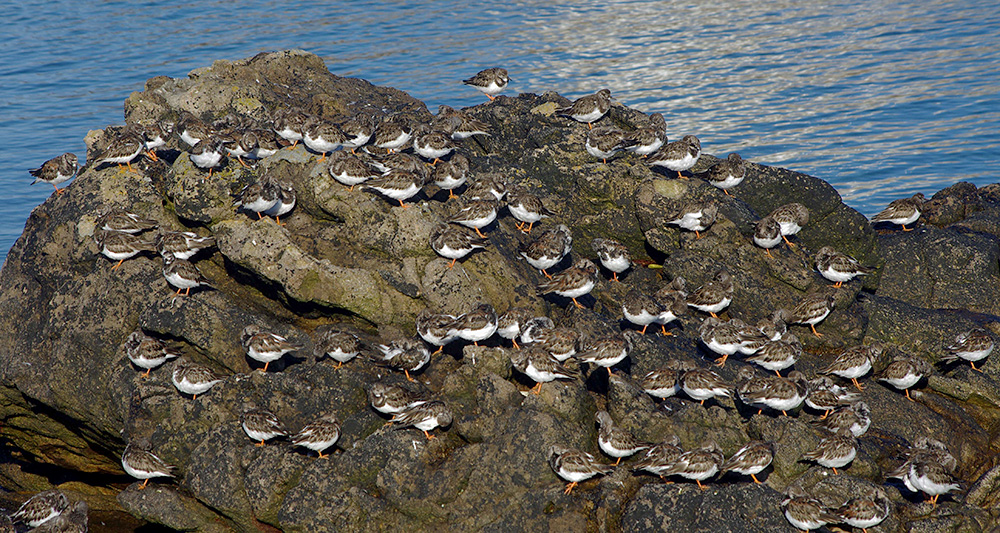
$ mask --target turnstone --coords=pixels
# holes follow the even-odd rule
[[[394,368],[403,370],[408,381],[416,381],[409,375],[410,370],[416,372],[425,366],[430,361],[430,352],[420,340],[403,338],[391,341],[388,345],[377,345],[383,356],[380,363]]]
[[[257,132],[251,129],[241,132],[233,132],[229,139],[228,146],[225,147],[230,157],[235,157],[241,166],[247,166],[242,157],[253,157],[256,152],[258,141]]]
[[[185,291],[184,295],[189,296],[190,289],[202,286],[210,286],[208,279],[204,277],[198,268],[192,263],[186,260],[177,258],[169,253],[162,255],[164,264],[163,271],[164,277],[169,284],[177,288],[175,296],[179,296],[182,289]]]
[[[683,372],[696,368],[692,363],[680,360],[670,360],[665,366],[649,372],[641,378],[640,385],[644,392],[652,396],[662,400],[675,395],[681,390],[681,386],[680,379]]]
[[[537,286],[538,294],[554,293],[565,298],[570,298],[577,307],[581,309],[585,307],[577,301],[577,297],[582,297],[590,292],[598,281],[598,270],[596,265],[588,259],[580,259],[571,267],[554,275],[548,280],[543,282]]]
[[[435,252],[445,258],[452,260],[448,268],[452,268],[457,260],[464,257],[476,249],[484,248],[490,243],[486,238],[477,236],[475,232],[465,227],[444,223],[436,225],[430,235],[430,245]]]
[[[860,528],[866,533],[868,527],[873,527],[881,523],[888,517],[890,510],[890,501],[882,488],[874,487],[863,496],[853,498],[834,511],[843,523],[855,528]]]
[[[44,162],[40,167],[27,171],[35,178],[30,185],[41,182],[47,183],[53,186],[57,195],[62,192],[57,185],[67,181],[76,175],[79,168],[78,160],[76,155],[72,153],[65,153],[57,157]]]
[[[337,362],[335,369],[339,369],[345,363],[353,359],[359,355],[362,349],[362,344],[358,337],[351,333],[343,330],[335,325],[328,328],[318,329],[318,337],[316,343],[316,353],[318,357],[327,356]]]
[[[761,472],[769,466],[772,462],[774,454],[774,442],[752,441],[745,445],[733,455],[724,461],[720,468],[722,474],[731,471],[750,476],[756,485],[762,483],[756,478],[756,474]]]
[[[909,459],[897,470],[889,474],[889,477],[897,477],[902,479],[907,488],[914,492],[922,492],[930,497],[930,503],[935,506],[940,495],[962,489],[962,485],[952,475],[951,469],[935,457],[925,453],[915,455]]]
[[[594,94],[581,97],[575,101],[569,106],[556,109],[555,115],[566,116],[578,122],[587,123],[590,129],[593,129],[593,123],[599,120],[607,113],[611,106],[611,91],[608,89],[602,89]]]
[[[447,221],[473,229],[479,237],[485,238],[480,229],[490,225],[496,219],[498,211],[497,202],[491,199],[486,199],[482,200],[470,200],[465,203],[465,206],[452,216],[448,217]]]
[[[382,119],[376,128],[373,142],[376,147],[384,149],[391,153],[405,146],[410,140],[412,136],[413,130],[408,120],[404,117],[400,115],[389,115]]]
[[[156,228],[158,224],[157,220],[143,218],[136,214],[127,212],[120,208],[111,208],[104,211],[95,221],[95,225],[104,231],[111,231],[134,234],[140,233],[147,230]]]
[[[612,126],[601,126],[603,127],[594,128],[589,131],[585,143],[585,148],[588,154],[602,160],[606,164],[608,158],[635,142],[624,131]]]
[[[809,387],[808,382],[803,374],[797,371],[792,371],[787,378],[779,377],[764,377],[759,379],[757,387],[747,393],[740,393],[740,398],[745,403],[759,408],[766,407],[775,410],[780,411],[787,416],[787,411],[796,409],[801,405],[808,393]],[[748,370],[752,373],[752,367],[743,367],[741,371]]]
[[[694,479],[701,490],[707,488],[700,482],[717,474],[724,460],[724,456],[715,441],[710,441],[700,448],[683,453],[673,464],[663,470],[661,476],[678,475],[687,479]]]
[[[319,118],[313,118],[306,126],[302,139],[303,142],[309,150],[322,155],[318,162],[323,162],[326,158],[326,154],[334,151],[341,147],[347,141],[347,137],[336,124]]]
[[[259,441],[256,446],[264,446],[266,441],[273,438],[285,436],[289,436],[290,432],[286,429],[280,420],[272,413],[264,409],[248,408],[241,413],[240,420],[241,425],[245,433],[254,441]]]
[[[701,342],[713,352],[722,356],[715,361],[715,365],[720,367],[724,366],[728,356],[735,354],[739,350],[741,343],[739,332],[741,324],[733,320],[724,322],[714,317],[707,317],[699,328]]]
[[[254,129],[253,131],[256,138],[256,145],[249,157],[256,159],[263,159],[277,153],[281,146],[278,135],[272,130],[268,129]]]
[[[208,169],[209,171],[208,177],[211,177],[213,170],[221,165],[223,160],[223,156],[224,140],[218,137],[213,136],[201,140],[200,142],[190,149],[189,156],[192,163],[201,170]]]
[[[846,379],[850,379],[860,392],[864,388],[857,382],[857,378],[864,376],[872,369],[872,363],[881,353],[881,349],[876,346],[856,346],[845,350],[829,365],[825,368],[819,371],[820,374],[832,374]]]
[[[477,135],[488,135],[489,124],[475,119],[467,113],[457,110],[445,105],[440,105],[438,115],[431,127],[440,130],[450,134],[453,140],[462,140]]]
[[[815,410],[825,412],[820,420],[826,419],[833,410],[842,407],[851,405],[857,402],[861,399],[861,394],[850,391],[845,388],[835,384],[828,376],[820,376],[810,381],[810,391],[805,401],[806,406]]]
[[[791,203],[778,207],[767,216],[778,223],[781,236],[789,247],[794,247],[787,237],[798,233],[809,221],[809,210],[803,205],[799,203]]]
[[[143,480],[140,490],[146,487],[150,479],[157,477],[173,477],[172,471],[174,467],[168,464],[151,452],[151,446],[148,440],[143,439],[128,443],[121,457],[122,466],[126,473],[135,478]]]
[[[325,455],[322,452],[336,443],[340,436],[341,432],[341,426],[336,416],[332,413],[328,413],[305,426],[293,436],[291,437],[293,444],[315,451],[320,459],[328,458],[329,454]]]
[[[897,389],[904,390],[907,399],[913,401],[909,394],[909,388],[913,387],[922,379],[931,373],[931,366],[925,361],[917,357],[905,357],[896,359],[874,377],[878,380],[885,382],[891,385]]]
[[[796,336],[791,333],[785,333],[780,339],[769,341],[760,348],[755,355],[746,358],[745,361],[756,364],[768,370],[773,371],[780,376],[780,371],[790,367],[800,358],[803,352],[801,344]]]
[[[529,320],[522,326],[520,339],[522,344],[526,345],[537,341],[541,332],[555,328],[553,321],[548,316],[538,316]]]
[[[799,530],[808,531],[820,528],[830,523],[840,523],[840,517],[829,510],[818,500],[790,487],[787,497],[781,503],[784,510],[784,514],[789,523]]]
[[[399,427],[414,427],[422,431],[428,440],[436,438],[428,432],[438,427],[447,427],[453,422],[453,415],[449,408],[441,401],[434,400],[413,404],[407,407],[393,416],[392,422]]]
[[[167,141],[171,136],[174,130],[174,126],[173,122],[156,121],[144,124],[136,124],[144,141],[147,156],[154,161],[158,161],[158,157],[155,153],[157,149],[166,145]]]
[[[415,152],[425,159],[432,161],[431,165],[436,165],[441,159],[453,152],[456,146],[449,135],[443,132],[432,130],[424,124],[415,131],[413,139],[413,147]]]
[[[610,377],[612,373],[611,368],[627,358],[633,347],[633,340],[638,334],[631,330],[620,333],[602,336],[589,342],[587,349],[574,356],[577,360],[606,368]]]
[[[275,217],[277,225],[281,226],[280,217],[290,212],[296,206],[296,194],[293,188],[286,184],[276,182],[274,184],[278,191],[278,201],[270,208],[262,212],[262,214]]]
[[[175,362],[172,374],[172,382],[177,389],[183,393],[192,395],[192,399],[196,399],[197,395],[205,393],[209,390],[216,384],[223,381],[223,377],[217,374],[209,368],[191,361],[182,357]]]
[[[755,325],[745,324],[742,320],[738,320],[737,325],[739,326],[738,335],[740,342],[738,350],[741,354],[748,355],[754,355],[770,341],[770,338]]]
[[[596,252],[601,263],[605,268],[613,272],[613,277],[614,281],[618,281],[617,275],[628,269],[631,265],[630,255],[627,247],[616,240],[596,238],[591,243],[592,248]]]
[[[69,508],[38,527],[31,530],[31,533],[87,533],[88,529],[88,517],[89,507],[84,500],[78,500],[68,507]],[[13,527],[9,531],[14,532]]]
[[[502,338],[512,341],[513,347],[518,350],[517,338],[521,333],[522,328],[533,315],[533,311],[525,307],[514,307],[509,309],[498,318],[498,325],[496,333]]]
[[[691,201],[684,204],[671,220],[667,220],[666,223],[676,225],[686,230],[696,232],[696,239],[701,239],[700,231],[706,231],[717,220],[718,214],[718,205],[713,201],[710,200],[705,202],[699,201]]]
[[[643,294],[635,289],[631,289],[626,295],[622,303],[622,310],[624,318],[629,322],[638,326],[643,326],[639,334],[644,334],[649,325],[655,323],[659,323],[660,317],[665,311],[661,303],[652,297]],[[664,325],[663,330],[664,335],[668,335]]]
[[[487,339],[492,336],[498,326],[498,316],[493,306],[488,303],[481,303],[471,311],[460,316],[455,319],[453,327],[458,337],[472,342],[478,347],[478,341]]]
[[[70,503],[67,497],[62,491],[55,489],[38,492],[22,504],[17,511],[9,516],[12,521],[22,523],[31,528],[36,528],[58,516],[68,510]]]
[[[135,172],[130,163],[134,159],[141,153],[144,147],[143,139],[136,133],[129,129],[127,129],[116,137],[111,140],[99,157],[96,158],[93,166],[97,168],[105,164],[117,164],[120,169],[122,165],[127,165],[130,172]]]
[[[659,150],[647,158],[647,164],[651,166],[662,166],[677,173],[678,178],[683,178],[681,172],[689,170],[696,164],[701,154],[700,140],[695,135],[685,135],[682,139],[664,144]]]
[[[419,172],[409,172],[394,169],[379,177],[368,180],[363,190],[376,192],[399,202],[401,207],[407,208],[403,201],[417,195],[425,184],[426,176]]]
[[[491,101],[495,99],[497,95],[505,89],[509,81],[507,70],[502,68],[489,68],[479,72],[474,76],[468,79],[463,80],[463,84],[468,85],[484,93]]]
[[[241,335],[241,344],[249,357],[260,362],[264,362],[265,366],[262,371],[266,373],[269,363],[279,359],[287,353],[301,349],[303,345],[290,342],[284,337],[276,334],[262,331],[259,326],[251,324],[244,328]]]
[[[566,327],[555,327],[540,330],[535,333],[532,340],[539,346],[546,350],[552,358],[561,363],[576,355],[580,337],[578,330]]]
[[[773,257],[769,250],[779,244],[782,239],[779,223],[773,218],[768,216],[761,219],[756,223],[753,238],[753,242],[758,246],[764,249],[769,257]]]
[[[702,368],[696,368],[681,373],[680,380],[681,389],[691,398],[699,401],[703,406],[705,400],[715,397],[731,397],[731,385],[722,379],[721,376],[710,370]]]
[[[416,316],[415,323],[417,333],[423,340],[432,345],[438,347],[434,354],[440,353],[445,345],[458,338],[458,332],[456,329],[456,317],[450,314],[436,313],[429,308],[425,308]]]
[[[661,480],[665,478],[664,472],[672,466],[681,456],[684,452],[679,446],[679,439],[676,435],[672,435],[660,443],[649,448],[640,460],[633,465],[632,472],[645,471],[661,477]]]
[[[887,222],[902,226],[904,231],[912,231],[912,228],[907,228],[905,225],[915,223],[920,216],[926,197],[921,193],[917,193],[910,198],[894,200],[886,208],[871,219],[871,223]]]
[[[382,173],[387,173],[392,170],[411,172],[421,174],[425,172],[427,165],[416,156],[406,153],[398,152],[394,152],[383,155],[371,154],[371,164]]]
[[[650,448],[651,444],[645,443],[635,438],[632,434],[620,427],[616,426],[608,412],[603,410],[596,413],[596,421],[599,425],[598,442],[600,449],[606,454],[617,459],[615,466],[619,464],[622,458],[631,456],[640,451]]]
[[[577,450],[565,448],[557,445],[551,445],[547,452],[548,463],[555,473],[564,480],[569,482],[563,493],[567,495],[581,482],[598,475],[603,475],[615,470],[613,465],[600,463],[589,453]]]
[[[543,204],[540,198],[534,194],[529,192],[524,187],[520,187],[510,192],[507,202],[508,209],[512,216],[519,222],[517,228],[526,233],[530,233],[534,223],[546,218],[554,215],[554,213],[548,210]],[[523,224],[527,224],[526,230]]]
[[[801,461],[810,461],[815,462],[821,466],[832,469],[835,475],[838,475],[837,468],[842,468],[849,464],[856,456],[857,451],[855,438],[847,431],[842,431],[837,434],[822,439],[815,449],[803,454]]]
[[[274,207],[279,202],[280,188],[276,183],[265,177],[258,180],[244,188],[240,194],[240,198],[235,204],[248,211],[258,213],[258,219],[263,218],[263,213]]]
[[[328,168],[329,174],[338,182],[349,187],[352,192],[354,187],[380,175],[373,167],[365,162],[358,156],[345,152],[334,152],[330,157]]]
[[[521,245],[518,250],[520,255],[533,267],[541,271],[547,278],[552,279],[546,270],[553,267],[562,261],[565,256],[569,254],[572,248],[572,236],[568,226],[561,224],[555,228],[546,230],[533,241]]]
[[[96,241],[102,255],[112,260],[118,260],[118,262],[111,270],[119,268],[125,259],[131,258],[142,252],[147,251],[152,252],[156,250],[155,243],[151,241],[145,240],[138,235],[114,231],[108,231],[102,230],[95,235]]]
[[[339,124],[339,127],[344,136],[341,146],[352,153],[357,149],[367,144],[371,139],[374,133],[374,127],[372,117],[366,115],[358,114]]]
[[[684,291],[686,283],[685,279],[681,276],[677,276],[666,286],[658,290],[652,297],[664,308],[656,322],[661,324],[661,332],[665,335],[673,335],[665,331],[665,325],[687,314],[687,293]]]
[[[554,359],[544,347],[537,345],[530,345],[514,352],[510,356],[513,368],[532,379],[537,384],[530,390],[534,394],[540,394],[542,384],[554,381],[558,379],[571,380],[576,379],[576,374]]]
[[[505,178],[500,173],[486,173],[478,175],[474,182],[470,186],[464,195],[472,199],[482,199],[491,197],[499,201],[503,200],[507,193],[507,183]]]
[[[633,131],[628,133],[628,145],[624,148],[644,158],[655,152],[667,141],[666,132],[666,125],[662,114],[655,113],[649,117],[649,124],[639,126]]]
[[[146,335],[141,329],[137,329],[129,335],[123,345],[126,354],[129,360],[138,367],[147,370],[140,377],[144,379],[149,376],[151,370],[160,366],[168,360],[179,357],[178,353],[170,350],[158,339]]]
[[[687,296],[686,300],[687,305],[700,311],[708,313],[714,318],[718,318],[717,313],[728,307],[732,300],[734,289],[732,278],[727,270],[723,269],[717,272],[711,281],[706,283]]]
[[[982,371],[975,367],[975,362],[982,360],[989,356],[994,348],[995,344],[993,339],[989,332],[982,328],[977,327],[956,336],[954,343],[944,348],[948,352],[941,356],[941,361],[946,362],[953,362],[961,359],[969,362],[973,370]]]
[[[823,246],[815,255],[814,259],[816,267],[819,272],[825,279],[835,282],[834,288],[840,288],[843,283],[851,280],[858,276],[871,273],[873,269],[868,267],[862,266],[857,260],[850,256],[837,251],[829,246]]]
[[[833,433],[838,433],[844,431],[848,432],[855,437],[860,437],[864,435],[870,427],[871,423],[871,411],[867,403],[863,401],[859,401],[850,405],[840,408],[828,416],[825,420],[821,419],[813,422],[815,424],[823,427]]]
[[[307,126],[310,121],[310,116],[298,109],[282,109],[277,112],[272,121],[272,130],[281,138],[292,143],[289,148],[293,148],[303,139]]]
[[[456,197],[454,191],[463,185],[467,180],[469,172],[469,160],[463,154],[456,154],[448,160],[441,163],[435,167],[432,176],[433,183],[441,189],[448,191],[449,199]]]
[[[775,341],[779,340],[787,331],[787,325],[783,319],[780,311],[776,310],[770,315],[759,320],[756,325],[760,331],[766,335],[770,340]]]
[[[809,325],[813,333],[817,337],[823,337],[816,330],[814,326],[826,318],[834,308],[835,304],[835,297],[831,294],[816,293],[805,297],[790,311],[784,311],[781,316],[789,323],[795,323]]]
[[[402,386],[389,384],[380,382],[376,382],[369,387],[368,392],[368,398],[371,406],[376,410],[382,413],[391,415],[401,412],[408,407],[417,403],[421,403],[425,400]]]
[[[192,147],[199,143],[203,139],[208,137],[214,133],[209,125],[190,113],[185,113],[176,124],[176,130],[180,139],[187,144]]]
[[[155,242],[156,248],[160,255],[172,254],[175,258],[188,260],[200,250],[215,246],[216,242],[214,236],[200,236],[192,232],[170,231],[165,231],[157,235]]]
[[[745,179],[746,173],[746,164],[738,153],[730,153],[726,160],[722,160],[711,167],[706,171],[705,177],[706,181],[717,188],[721,189],[727,196],[731,196],[727,190],[739,185]]]

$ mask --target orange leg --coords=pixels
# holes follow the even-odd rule
[[[158,158],[153,150],[148,150],[146,153],[147,157],[148,157],[155,162],[157,162]]]
[[[782,238],[790,248],[794,248],[795,246],[794,244],[789,241],[785,235],[782,235]]]
[[[765,249],[765,251],[768,256],[769,257],[773,259],[774,256],[771,254],[770,249]]]
[[[575,298],[572,298],[573,301],[577,308],[584,309],[585,307],[578,302],[577,301]]]
[[[241,156],[238,156],[237,159],[241,166],[245,167],[249,166],[243,161]]]
[[[148,483],[149,479],[147,478],[139,488],[139,490],[145,489]]]
[[[324,455],[322,452],[317,451],[318,457],[318,458],[323,459],[327,459],[325,458],[329,457],[329,454]]]
[[[615,466],[618,466],[619,465],[622,458],[620,457],[616,460]]]
[[[457,198],[457,197],[453,192],[453,190],[449,189],[448,191],[449,195],[449,199]]]
[[[567,485],[563,493],[567,495],[571,493],[572,489],[578,485],[578,483],[576,482],[572,482]]]
[[[814,324],[810,324],[810,327],[813,333],[816,337],[822,337],[823,335],[817,332],[814,326]]]
[[[431,440],[437,437],[434,436],[432,435],[425,430],[423,431],[427,439],[427,440]]]
[[[618,281],[619,281],[617,277],[617,272],[613,272],[613,280],[617,282]]]
[[[644,335],[646,331],[647,327],[648,329],[648,324],[647,324],[645,325],[644,325],[640,333],[640,334]]]
[[[832,411],[828,409],[819,419],[820,420],[824,420],[828,417],[831,412]]]
[[[443,350],[443,345],[442,345],[431,355],[436,355],[442,352]]]
[[[761,484],[761,482],[756,478],[754,474],[751,474],[752,479],[754,480],[755,484]]]
[[[856,378],[852,378],[852,381],[853,383],[860,392],[861,390],[862,392],[863,388],[857,380]]]
[[[592,123],[589,123],[588,121],[588,126],[591,131],[593,128]]]
[[[533,222],[529,222],[527,230],[522,229],[523,232],[528,233],[530,234],[533,227]]]
[[[727,359],[729,355],[727,354],[726,354],[721,357],[715,360],[715,366],[722,367],[724,367]]]
[[[319,163],[320,163],[324,161],[327,153],[323,152],[321,158],[316,162]]]
[[[544,270],[540,271],[549,279],[553,279],[551,278],[553,277]]]
[[[612,372],[611,367],[606,367],[609,377],[613,376],[612,375]]]
[[[140,379],[146,379],[150,375],[151,369],[147,369],[140,377],[142,378]]]
[[[266,362],[264,367],[263,372],[266,373],[269,365],[269,362]]]
[[[415,382],[417,380],[415,380],[408,374],[408,370],[405,370],[404,368],[404,373],[405,375],[407,380],[411,382]]]
[[[705,490],[707,487],[701,484],[700,482],[701,481],[696,479],[696,482],[700,490]]]
[[[184,296],[189,296],[189,293],[191,288],[190,287],[185,289],[185,293]]]
[[[983,371],[975,367],[974,362],[970,362],[971,368],[975,371],[982,373]]]
[[[718,316],[713,312],[709,312],[710,315],[714,318],[718,319]]]
[[[486,236],[480,232],[479,228],[474,228],[477,234],[482,238],[486,238]]]
[[[515,337],[515,339],[512,339],[512,343],[514,348],[518,350],[520,350],[520,347],[517,342]]]
[[[667,336],[674,336],[674,334],[670,332],[669,332],[665,329],[665,325],[661,325],[661,331],[662,335]]]
[[[57,186],[53,185],[54,189],[55,189],[55,193],[58,195],[62,193],[64,191],[60,189]]]
[[[696,240],[699,240],[701,237],[700,232],[698,230],[694,230],[696,231]]]
[[[338,361],[338,363],[334,370],[338,370],[339,369],[343,366],[343,362]]]
[[[908,389],[905,389],[905,394],[908,400],[913,401],[914,401],[910,395]]]
[[[280,226],[288,225],[280,222],[280,216],[276,216],[276,224]]]
[[[400,204],[401,207],[405,209],[406,208],[408,208],[408,206],[404,204],[402,200],[398,200]]]
[[[121,259],[114,267],[113,266],[111,270],[115,270],[119,268],[123,262],[124,260],[125,259]]]
[[[261,440],[259,443],[255,444],[255,446],[260,447],[266,446],[265,445],[265,441],[266,440],[262,439]]]
[[[727,190],[723,189],[723,191],[727,196],[732,197],[732,196]]]
[[[914,229],[910,228],[909,229],[904,225],[902,225],[902,228],[904,232],[912,231]],[[935,504],[936,502],[936,496],[935,498]]]
[[[838,475],[837,469],[835,467],[831,469],[833,470],[833,471],[835,475]]]
[[[489,99],[491,102],[495,100],[496,98],[497,97],[487,94],[486,95]]]
[[[932,505],[936,505],[939,495],[935,494],[931,499],[930,501]]]
[[[449,264],[448,268],[453,268],[457,260],[457,258],[453,258],[452,262]]]
[[[834,288],[841,288],[843,283],[842,281],[839,281],[835,283]]]
[[[531,391],[533,394],[538,395],[540,394],[542,383],[538,382],[535,387],[532,388]]]

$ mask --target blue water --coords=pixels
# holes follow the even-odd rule
[[[333,73],[397,87],[426,102],[432,111],[444,103],[457,107],[480,104],[484,97],[458,82],[484,67],[505,66],[514,80],[507,93],[554,90],[573,98],[607,86],[622,103],[667,117],[670,137],[697,133],[706,152],[723,155],[733,150],[756,162],[787,167],[826,179],[856,208],[870,215],[893,199],[919,191],[930,193],[962,179],[981,185],[998,181],[1000,146],[1000,9],[987,2],[939,1],[749,2],[730,0],[703,3],[635,1],[409,2],[209,2],[33,0],[0,4],[0,152],[0,196],[11,199],[0,213],[0,252],[4,256],[22,230],[29,211],[52,194],[49,185],[30,186],[27,170],[67,150],[83,156],[86,131],[122,122],[122,101],[153,75],[180,77],[217,59],[238,59],[274,49],[299,48],[321,55]]]

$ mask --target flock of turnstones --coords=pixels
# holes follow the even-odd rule
[[[817,337],[816,327],[835,307],[831,292],[808,296],[791,309],[780,309],[756,324],[718,318],[737,293],[731,274],[723,268],[706,284],[689,291],[680,276],[653,295],[631,290],[622,303],[622,317],[636,328],[591,340],[525,308],[512,308],[501,314],[485,302],[458,316],[425,310],[416,317],[417,338],[404,338],[377,345],[377,363],[403,371],[409,380],[451,341],[481,343],[496,335],[512,343],[511,366],[537,384],[530,392],[539,394],[544,383],[578,379],[580,370],[568,360],[611,369],[628,357],[635,340],[652,325],[668,337],[667,324],[695,310],[706,315],[699,330],[702,343],[718,356],[718,366],[737,353],[776,376],[764,376],[748,365],[740,369],[736,384],[690,362],[679,361],[641,377],[642,390],[661,400],[681,392],[696,401],[734,396],[749,407],[783,413],[803,406],[824,414],[816,422],[830,433],[802,458],[838,472],[856,457],[856,441],[871,425],[869,408],[861,398],[858,379],[869,373],[882,348],[873,345],[848,348],[813,380],[796,371],[780,375],[802,356],[802,346],[788,324],[806,324]],[[358,185],[398,202],[401,207],[431,181],[451,197],[471,179],[469,159],[456,151],[458,140],[488,133],[489,126],[458,110],[443,106],[429,125],[397,113],[379,119],[360,115],[337,124],[292,108],[279,112],[269,124],[254,123],[243,117],[228,117],[210,125],[189,114],[175,123],[129,124],[91,164],[128,166],[143,153],[151,159],[176,136],[193,164],[210,173],[229,157],[240,162],[265,158],[299,141],[326,162],[330,176],[351,189]],[[616,462],[609,465],[589,453],[552,444],[547,453],[550,466],[567,483],[566,495],[582,481],[611,472],[623,459],[643,452],[631,468],[665,478],[676,476],[701,482],[730,471],[756,479],[772,462],[776,443],[751,441],[727,460],[715,442],[684,452],[675,436],[657,444],[639,441],[600,410],[598,448]],[[490,243],[483,231],[497,218],[504,202],[522,232],[531,236],[535,224],[553,215],[527,187],[508,187],[500,175],[482,174],[463,192],[463,208],[432,231],[429,244],[436,253],[455,262]],[[118,264],[145,251],[162,255],[164,278],[180,293],[210,284],[190,259],[201,250],[214,246],[214,238],[190,232],[156,231],[157,222],[120,209],[108,209],[97,218],[95,238],[101,253]],[[593,126],[611,109],[611,92],[605,88],[555,112],[588,125],[585,151],[605,161],[623,149],[636,153],[652,167],[662,167],[683,179],[701,155],[700,141],[692,134],[668,143],[663,115],[652,114],[647,124],[627,132],[612,126]],[[548,278],[536,286],[539,294],[553,293],[582,308],[580,301],[602,279],[593,260],[582,257],[560,272],[550,273],[572,252],[571,228],[560,224],[540,232],[518,249],[521,256]],[[881,486],[831,509],[794,486],[783,503],[786,519],[798,529],[811,530],[833,522],[867,529],[883,521],[890,511],[889,500]],[[391,417],[390,424],[420,429],[431,440],[433,429],[450,426],[453,416],[446,403],[414,394],[405,387],[380,382],[368,386],[371,407]],[[322,457],[341,435],[336,415],[327,413],[294,433],[275,414],[246,405],[239,420],[248,437],[261,445],[283,436]],[[941,442],[922,438],[893,473],[908,488],[936,498],[961,487],[953,477],[957,462]],[[265,177],[243,190],[235,204],[247,211],[280,219],[295,207],[295,189]],[[801,230],[810,220],[807,207],[795,202],[778,208],[758,222],[752,241],[767,252]],[[10,518],[38,529],[87,511],[57,491],[45,491],[30,499]],[[149,441],[137,438],[127,444],[121,466],[145,486],[151,478],[173,476],[173,468],[151,452]],[[304,346],[250,324],[241,338],[248,357],[267,365]],[[130,361],[146,373],[179,356],[161,341],[137,329],[122,345]],[[826,245],[813,258],[818,272],[837,287],[872,271],[853,258]],[[224,379],[209,368],[182,357],[173,364],[172,382],[181,393],[196,398]],[[336,326],[318,331],[317,354],[330,356],[340,367],[367,349],[356,335]],[[876,378],[908,393],[932,368],[919,357],[899,357]],[[943,359],[975,362],[987,357],[995,345],[989,333],[978,328],[959,335]],[[689,202],[667,221],[701,237],[719,216],[715,202]],[[746,177],[746,163],[735,152],[698,176],[729,194]],[[627,247],[611,239],[594,239],[592,245],[597,261],[611,273],[612,283],[633,265]],[[907,226],[918,220],[924,197],[920,195],[893,202],[871,221]],[[59,186],[79,170],[75,154],[64,154],[31,171],[37,181]],[[493,99],[508,85],[507,71],[492,67],[463,82]],[[858,393],[837,384],[830,375],[852,381]]]

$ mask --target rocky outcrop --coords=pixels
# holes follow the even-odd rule
[[[414,317],[427,307],[458,315],[485,301],[500,311],[524,305],[585,337],[622,330],[621,302],[630,289],[652,293],[679,275],[695,288],[725,267],[737,286],[727,315],[752,323],[815,292],[833,291],[837,305],[815,336],[804,326],[790,326],[807,348],[796,368],[812,375],[845,347],[876,341],[890,346],[877,370],[899,352],[936,362],[957,333],[978,325],[999,333],[996,315],[1000,196],[993,187],[956,186],[931,199],[927,223],[914,231],[879,234],[822,179],[749,162],[746,181],[726,195],[700,179],[681,180],[654,170],[634,155],[618,155],[604,164],[582,149],[589,128],[553,114],[569,100],[550,93],[507,97],[465,110],[488,125],[491,134],[461,141],[475,176],[491,173],[533,190],[556,215],[538,227],[563,223],[571,227],[575,258],[590,257],[593,238],[614,238],[627,246],[637,264],[616,283],[604,278],[578,309],[557,297],[536,295],[541,274],[519,258],[518,246],[527,240],[506,213],[484,230],[491,244],[452,267],[427,244],[433,227],[457,210],[457,202],[431,184],[406,208],[336,183],[316,157],[299,145],[245,168],[234,161],[207,177],[176,144],[158,161],[138,162],[139,173],[87,166],[68,189],[34,210],[0,273],[0,325],[9,333],[0,352],[0,433],[15,452],[13,463],[58,473],[43,481],[11,466],[0,471],[5,486],[34,491],[67,477],[85,498],[120,508],[146,521],[191,531],[439,530],[689,530],[774,531],[787,527],[779,504],[791,484],[845,500],[861,487],[887,485],[895,512],[881,530],[942,531],[990,523],[1000,494],[992,481],[1000,405],[996,359],[986,360],[983,374],[962,365],[943,366],[907,401],[899,392],[870,381],[863,392],[874,422],[854,462],[837,477],[798,459],[822,437],[811,413],[759,414],[732,400],[655,402],[637,386],[640,376],[679,358],[706,367],[712,356],[698,340],[699,315],[682,317],[673,337],[646,335],[614,374],[586,368],[580,379],[544,385],[539,396],[524,393],[534,383],[511,368],[509,345],[494,338],[480,346],[451,344],[406,386],[447,403],[455,416],[451,426],[429,441],[418,430],[384,427],[386,419],[367,405],[366,386],[381,379],[405,384],[404,376],[372,363],[375,345],[414,334]],[[233,114],[263,121],[278,108],[299,107],[327,119],[405,112],[424,122],[433,118],[423,104],[400,91],[330,74],[319,58],[302,52],[279,52],[199,69],[184,79],[155,78],[125,101],[126,123],[178,118],[186,111],[209,121]],[[552,443],[597,454],[595,412],[602,409],[639,438],[656,443],[676,434],[685,450],[712,438],[728,457],[750,439],[776,441],[776,457],[759,488],[732,474],[708,483],[708,491],[686,483],[664,485],[654,476],[632,474],[627,464],[566,494],[544,455]],[[94,244],[96,216],[113,205],[156,220],[161,228],[215,236],[217,248],[196,257],[211,286],[177,298],[164,280],[160,258],[142,254],[113,269]],[[903,488],[885,482],[908,444],[926,435],[945,442],[959,460],[959,478],[976,486],[974,502],[955,496],[938,515]],[[138,328],[226,377],[195,400],[173,388],[170,362],[143,380],[126,358],[122,342]],[[332,457],[321,460],[282,439],[257,448],[240,427],[239,415],[248,404],[274,412],[294,431],[326,412],[336,413],[343,431]],[[236,211],[232,203],[241,190],[264,175],[289,184],[298,194],[298,206],[281,223]],[[750,240],[757,220],[790,201],[808,206],[811,220],[796,238],[767,255]],[[128,440],[147,437],[158,455],[176,467],[176,481],[157,481],[141,492],[122,472],[118,459]],[[879,270],[837,290],[816,273],[811,257],[821,246],[832,246]],[[304,346],[261,371],[240,344],[241,331],[253,323]],[[350,330],[366,342],[365,355],[340,367],[316,354],[317,333],[331,323]],[[702,238],[665,223],[686,199],[714,200],[721,216]],[[603,121],[628,130],[642,124],[642,113],[617,104]],[[114,130],[91,132],[88,143],[98,151]],[[731,362],[718,373],[732,382],[742,362]],[[691,173],[697,175],[717,159],[706,153]]]

